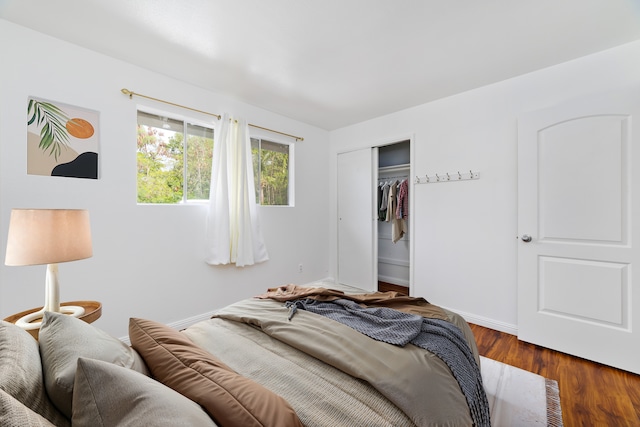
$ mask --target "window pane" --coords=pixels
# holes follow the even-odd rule
[[[176,203],[181,201],[183,197],[183,123],[176,120],[138,111],[137,147],[138,203]]]
[[[187,123],[187,200],[207,200],[209,196],[213,150],[213,129]]]
[[[289,181],[289,146],[284,144],[280,144],[265,140],[261,140],[260,149],[260,168],[259,203],[263,205],[288,205]]]

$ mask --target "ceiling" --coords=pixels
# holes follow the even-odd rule
[[[346,126],[526,73],[640,39],[640,0],[268,0],[0,0],[0,18],[245,102],[329,130]]]

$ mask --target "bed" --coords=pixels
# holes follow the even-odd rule
[[[291,285],[272,289],[261,297],[243,300],[219,310],[213,318],[199,322],[181,331],[147,319],[130,318],[130,346],[77,319],[53,313],[45,318],[38,343],[13,325],[3,322],[0,339],[0,425],[100,425],[243,426],[456,426],[489,425],[488,409],[479,373],[480,360],[470,328],[459,315],[429,304],[424,300],[400,298],[387,294],[380,300],[380,296],[346,294],[341,291],[322,289],[313,291]],[[465,342],[468,361],[463,363],[424,349],[417,337],[403,347],[371,337],[390,325],[371,332],[317,310],[342,304],[351,308],[353,302],[368,315],[376,310],[389,314],[389,305],[402,310],[391,309],[394,340],[397,311],[401,323],[416,321],[416,309],[421,320],[452,325]],[[6,385],[9,376],[17,380]]]

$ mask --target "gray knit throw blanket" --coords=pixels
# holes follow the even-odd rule
[[[286,306],[290,309],[289,320],[293,317],[297,309],[303,309],[332,319],[348,326],[376,340],[400,346],[410,343],[431,352],[441,359],[449,368],[457,381],[466,399],[474,425],[478,427],[490,426],[490,415],[488,402],[482,381],[480,370],[460,329],[451,323],[440,319],[430,319],[384,307],[375,307],[363,308],[353,301],[342,299],[326,302],[309,299],[300,299],[287,302]]]

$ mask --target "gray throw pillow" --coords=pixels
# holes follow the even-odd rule
[[[11,395],[0,389],[0,426],[7,427],[23,427],[27,426],[32,427],[56,427],[54,423],[53,425],[49,420],[34,412]]]
[[[71,419],[74,380],[78,357],[84,357],[100,360],[135,370],[148,375],[148,370],[143,360],[135,350],[103,331],[75,317],[59,313],[45,312],[39,335],[39,342],[46,390],[51,400],[64,415]]]
[[[101,361],[81,358],[78,360],[74,386],[72,422],[74,427],[112,426],[127,427],[139,427],[142,421],[145,425],[157,427],[168,427],[217,426],[214,422],[200,406],[179,393],[155,380],[132,370]]]
[[[3,321],[0,324],[0,388],[19,402],[56,425],[65,427],[70,425],[69,420],[56,408],[47,395],[44,384],[41,360],[38,343],[29,333],[11,323]],[[6,425],[0,421],[0,425]]]

